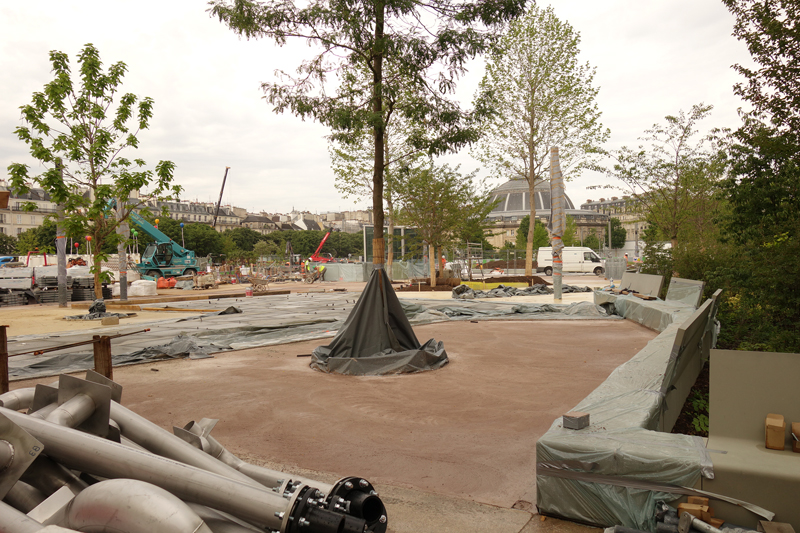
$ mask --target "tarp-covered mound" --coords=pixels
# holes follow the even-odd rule
[[[352,375],[377,375],[411,373],[437,369],[449,362],[442,343],[431,339],[423,345],[418,341],[386,274],[383,269],[374,269],[360,298],[345,322],[329,345],[317,347],[312,353],[311,367],[320,371]]]

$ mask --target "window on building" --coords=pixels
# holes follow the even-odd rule
[[[19,236],[22,232],[22,228],[17,227],[16,230],[17,236]]]
[[[5,229],[4,227],[0,227],[0,234],[4,234],[5,233]]]
[[[36,225],[36,217],[33,215],[31,215],[31,223],[32,225]]]
[[[21,224],[22,222],[22,215],[17,215],[17,224]]]

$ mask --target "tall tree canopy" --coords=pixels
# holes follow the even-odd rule
[[[458,240],[462,234],[475,224],[482,223],[496,204],[474,179],[474,175],[462,176],[457,170],[446,165],[436,166],[431,163],[425,167],[411,171],[398,188],[400,207],[397,217],[399,221],[416,229],[416,238],[429,246],[429,259],[431,286],[435,286],[436,251]]]
[[[626,146],[612,153],[616,161],[610,174],[623,182],[628,192],[633,196],[632,207],[641,210],[644,219],[656,226],[663,239],[670,240],[673,248],[677,247],[683,232],[692,226],[694,218],[705,213],[710,224],[710,211],[708,207],[724,171],[724,158],[719,146],[710,135],[700,135],[696,125],[709,115],[712,109],[711,105],[697,104],[687,114],[681,111],[676,115],[665,116],[666,125],[654,124],[641,139],[646,143],[633,150]]]
[[[33,182],[39,185],[64,212],[63,226],[68,234],[79,235],[89,233],[93,238],[94,259],[95,293],[101,299],[100,265],[105,256],[102,250],[119,239],[117,228],[128,219],[132,211],[145,205],[148,200],[165,200],[181,192],[181,187],[173,183],[174,163],[160,160],[154,171],[145,169],[146,163],[141,159],[129,159],[121,153],[139,148],[138,133],[148,128],[153,114],[153,99],[146,97],[141,99],[132,93],[118,94],[127,66],[122,62],[113,63],[105,72],[97,49],[88,43],[78,55],[79,83],[74,85],[68,56],[62,52],[50,51],[50,59],[55,78],[45,86],[43,91],[34,93],[32,103],[21,107],[23,124],[15,130],[17,137],[30,146],[31,155],[42,163],[46,171],[36,176],[30,176],[28,164],[12,163],[8,168],[13,188],[19,192],[26,192]],[[110,208],[111,202],[116,202],[117,217]]]
[[[558,146],[565,180],[579,175],[583,168],[596,168],[604,144],[610,133],[600,122],[600,113],[595,100],[598,90],[593,84],[595,69],[578,61],[580,36],[568,23],[558,19],[551,7],[543,8],[533,5],[525,16],[513,22],[497,48],[491,53],[477,99],[477,108],[493,107],[496,111],[486,123],[482,137],[474,152],[479,159],[494,168],[497,173],[510,178],[524,177],[529,184],[530,218],[536,220],[534,187],[549,178],[549,149]],[[529,225],[526,248],[526,275],[532,275],[534,227]]]
[[[467,60],[486,51],[507,22],[523,13],[526,0],[482,0],[477,2],[448,0],[310,0],[299,5],[289,0],[254,1],[250,0],[212,0],[210,12],[235,32],[248,38],[270,38],[281,46],[290,38],[300,38],[319,47],[320,52],[298,66],[296,78],[282,72],[280,81],[264,83],[262,87],[276,112],[289,111],[303,118],[311,118],[331,128],[335,139],[356,139],[369,130],[373,138],[373,216],[376,229],[384,226],[383,196],[384,180],[384,133],[388,115],[396,111],[392,105],[401,93],[425,93],[426,99],[397,111],[410,120],[426,125],[428,136],[408,139],[411,145],[432,155],[459,148],[478,139],[473,124],[474,114],[462,110],[446,96],[454,91],[456,80],[465,72]],[[381,232],[376,232],[373,261],[376,265],[384,263],[384,240]]]

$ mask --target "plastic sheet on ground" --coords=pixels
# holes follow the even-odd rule
[[[411,373],[438,369],[450,362],[442,343],[431,339],[423,344],[418,341],[400,302],[391,286],[390,281],[382,267],[374,270],[358,301],[331,343],[313,350],[310,366],[319,371],[352,375],[377,375]]]
[[[524,296],[554,294],[554,291],[552,287],[542,284],[536,284],[529,287],[520,288],[502,285],[487,291],[473,289],[466,285],[461,284],[453,288],[452,293],[452,298],[467,300],[479,298],[503,298],[517,296]],[[562,293],[592,292],[592,289],[588,287],[581,287],[570,285],[562,285]]]
[[[342,326],[355,302],[356,295],[345,293],[324,293],[211,300],[200,303],[196,301],[164,303],[159,305],[173,309],[196,309],[200,306],[208,306],[210,312],[184,318],[170,317],[169,312],[156,322],[117,326],[111,332],[108,328],[52,334],[17,336],[9,339],[9,353],[14,353],[51,347],[91,339],[93,334],[125,333],[150,328],[150,332],[129,336],[112,341],[113,365],[135,364],[170,357],[189,357],[193,354],[212,353],[333,337]],[[622,320],[622,317],[604,315],[602,309],[590,302],[563,304],[514,303],[512,299],[500,299],[463,301],[449,300],[417,300],[402,298],[399,304],[411,325],[420,325],[446,321],[483,320]],[[38,356],[29,355],[10,358],[10,376],[15,377],[35,377],[82,370],[93,367],[92,351],[90,345]],[[185,345],[185,339],[192,339],[195,345]]]
[[[631,359],[614,370],[608,378],[571,410],[590,413],[590,426],[582,430],[563,429],[561,417],[554,421],[547,433],[537,441],[537,505],[541,512],[605,526],[620,525],[650,531],[655,530],[654,507],[657,500],[672,501],[679,497],[685,487],[693,487],[702,475],[713,478],[713,468],[701,438],[655,431],[659,424],[664,391],[669,389],[674,378],[675,354],[673,348],[678,330],[695,312],[694,306],[673,302],[645,301],[638,298],[595,291],[595,302],[641,324],[661,332]]]

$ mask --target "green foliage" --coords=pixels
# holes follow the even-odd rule
[[[276,256],[280,258],[284,258],[285,254],[283,249],[273,242],[263,241],[263,240],[256,243],[253,248],[253,252],[256,258],[258,259],[263,257]]]
[[[244,251],[252,251],[257,242],[261,241],[263,236],[258,232],[250,228],[244,227],[243,227],[226,230],[224,234],[232,239],[238,249]]]
[[[453,169],[447,165],[437,166],[432,163],[427,167],[410,172],[402,184],[398,185],[398,196],[401,207],[398,216],[399,223],[415,228],[416,234],[411,244],[412,248],[421,246],[423,242],[438,249],[447,246],[460,239],[469,221],[484,221],[489,212],[494,208],[495,203],[474,181],[474,174],[463,176],[459,173],[458,168]]]
[[[549,234],[545,225],[538,219],[536,218],[534,227],[533,248],[535,250],[541,247],[545,247],[549,246]],[[526,215],[521,221],[515,239],[515,245],[516,249],[523,250],[526,248],[530,222],[530,216]]]
[[[621,221],[615,217],[611,217],[609,221],[610,227],[610,234],[611,240],[610,247],[617,249],[624,248],[627,236],[627,232],[623,227]],[[604,242],[606,246],[609,246],[608,234],[604,238]]]
[[[598,89],[592,85],[596,69],[579,62],[580,35],[568,23],[557,18],[552,8],[533,4],[523,18],[513,21],[497,47],[490,54],[475,106],[493,109],[494,113],[484,123],[481,138],[473,150],[473,155],[493,169],[497,175],[526,178],[532,196],[535,185],[549,178],[550,147],[558,147],[562,169],[566,180],[579,176],[584,168],[599,169],[599,161],[603,152],[601,147],[611,133],[602,126],[596,100]],[[531,203],[530,217],[536,219],[535,208]],[[532,258],[528,256],[526,270]]]
[[[17,192],[27,192],[32,183],[38,184],[65,212],[63,224],[68,234],[77,235],[91,234],[93,238],[95,286],[96,294],[100,297],[100,263],[107,258],[105,252],[107,243],[115,244],[119,239],[116,230],[120,222],[127,220],[131,211],[152,199],[166,199],[182,189],[173,183],[174,163],[161,160],[153,170],[146,170],[144,160],[125,158],[122,153],[139,147],[138,132],[148,128],[153,114],[153,99],[146,97],[141,99],[130,93],[119,96],[120,86],[127,68],[123,62],[114,63],[105,72],[97,49],[88,43],[78,55],[79,72],[77,85],[73,84],[68,55],[54,50],[49,54],[55,78],[40,92],[34,93],[32,103],[21,107],[23,124],[15,130],[16,137],[30,146],[30,153],[46,169],[42,174],[31,176],[27,165],[13,162],[8,168],[12,186]],[[109,212],[109,202],[118,200],[117,213]],[[136,200],[129,200],[133,190],[140,193]]]
[[[251,0],[211,0],[211,13],[235,32],[248,38],[268,38],[283,46],[289,37],[303,38],[310,46],[318,46],[322,51],[300,65],[296,78],[281,71],[282,81],[261,84],[267,99],[277,112],[289,111],[304,119],[309,118],[331,128],[333,141],[358,144],[369,131],[373,134],[373,216],[376,227],[384,227],[384,133],[390,114],[396,112],[412,123],[425,125],[426,136],[413,135],[407,140],[410,145],[429,154],[440,154],[477,140],[477,132],[472,123],[474,116],[461,110],[458,104],[446,97],[455,90],[455,81],[464,73],[467,61],[490,48],[497,33],[508,21],[522,14],[527,0],[488,0],[478,3],[449,0],[428,0],[424,2],[401,0],[381,0],[350,2],[330,2],[323,0],[304,2],[258,2]],[[399,104],[402,94],[425,94],[410,105]]]
[[[0,233],[0,255],[11,255],[15,253],[17,241],[16,237],[4,233]]]
[[[564,234],[562,238],[562,241],[565,247],[570,247],[580,245],[577,236],[577,223],[574,218],[570,215],[566,215],[566,224]]]
[[[693,416],[692,423],[693,426],[698,435],[703,436],[708,436],[709,422],[708,414],[709,402],[708,393],[703,393],[699,391],[695,390],[690,398],[690,402]]]
[[[15,247],[16,253],[20,255],[24,255],[31,251],[37,251],[50,254],[55,253],[56,228],[56,224],[47,219],[41,226],[35,228],[31,228],[21,233],[16,240]]]
[[[622,181],[633,197],[632,207],[637,208],[651,225],[656,225],[661,233],[676,247],[690,229],[697,226],[696,218],[714,210],[714,196],[725,167],[724,154],[718,140],[708,134],[695,141],[698,132],[695,125],[710,114],[714,106],[699,104],[693,106],[688,115],[681,111],[675,116],[665,116],[666,125],[654,124],[641,139],[647,143],[634,150],[626,146],[612,153],[616,161],[609,175]]]
[[[583,246],[591,248],[592,250],[599,251],[600,247],[600,241],[596,234],[591,233],[585,237],[583,241]]]

